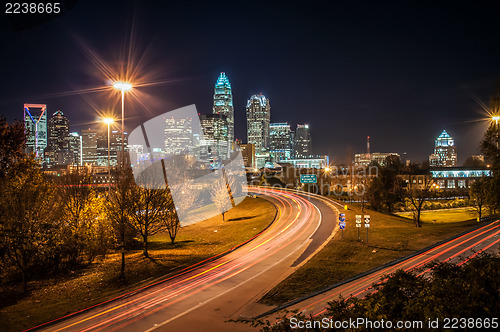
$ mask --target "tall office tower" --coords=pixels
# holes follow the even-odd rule
[[[234,135],[234,109],[233,104],[232,89],[228,78],[224,72],[221,72],[219,76],[215,85],[214,101],[213,106],[213,113],[225,115],[227,119],[227,128],[228,126],[227,135],[228,146],[230,149],[235,138]]]
[[[292,133],[289,124],[285,123],[270,123],[270,152],[273,157],[275,162],[279,162],[281,161],[290,159],[292,156]]]
[[[24,122],[26,134],[26,145],[28,153],[35,153],[37,158],[43,158],[44,154],[44,150],[47,146],[47,108],[45,104],[24,104]]]
[[[261,154],[267,152],[269,148],[270,138],[269,139],[270,131],[270,105],[269,100],[264,95],[260,94],[258,95],[254,95],[248,100],[246,108],[247,118],[247,142],[255,145],[255,150],[256,154]]]
[[[216,156],[225,160],[228,154],[230,147],[228,144],[228,126],[227,117],[222,114],[207,114],[205,115],[200,115],[200,122],[203,130],[204,136],[204,141],[202,145],[207,146],[207,155]],[[212,158],[208,158],[213,161]]]
[[[69,141],[69,121],[62,111],[58,110],[52,116],[49,120],[48,127],[48,139],[47,146],[44,152],[47,167],[51,167],[57,165],[66,165],[70,164]]]
[[[169,117],[165,116],[165,127],[164,131],[165,137],[165,145],[164,152],[168,155],[176,155],[192,153],[194,146],[193,142],[192,123],[192,118],[179,118]]]
[[[434,153],[429,156],[429,162],[431,167],[457,167],[457,151],[454,140],[444,129],[441,134],[437,138],[435,141]]]
[[[81,166],[83,165],[82,160],[82,136],[81,136],[76,132],[73,132],[69,133],[69,144],[70,160],[70,164],[75,165]]]
[[[312,154],[312,145],[310,131],[308,123],[303,125],[298,124],[295,132],[294,149],[294,158],[309,158]]]
[[[108,166],[108,156],[109,158],[109,166],[116,166],[121,163],[122,154],[121,153],[122,147],[121,138],[122,140],[121,131],[115,130],[110,131],[109,136],[109,152],[108,149],[108,135],[107,131],[98,131],[97,138],[97,154],[96,165],[101,166]],[[127,152],[128,141],[128,137],[127,133],[124,134],[125,146],[125,152]],[[127,161],[128,159],[127,155],[126,157]]]
[[[82,130],[82,154],[81,158],[84,165],[89,164],[93,165],[97,165],[98,154],[97,151],[97,146],[98,136],[103,134],[99,130],[89,129],[87,130]]]

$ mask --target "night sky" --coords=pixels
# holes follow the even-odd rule
[[[200,113],[211,113],[214,84],[220,71],[226,72],[233,87],[237,138],[246,140],[245,108],[247,99],[253,94],[264,93],[271,101],[271,122],[310,123],[314,154],[329,154],[333,161],[345,161],[346,152],[364,152],[367,134],[371,137],[372,152],[397,152],[414,161],[424,161],[432,151],[434,140],[444,128],[456,139],[460,164],[470,155],[479,153],[478,146],[487,124],[486,115],[477,100],[488,104],[500,76],[500,25],[496,8],[477,1],[465,3],[436,1],[426,2],[287,1],[282,3],[225,1],[99,1],[79,0],[72,9],[69,3],[63,15],[31,28],[27,27],[35,18],[21,14],[13,19],[2,12],[0,27],[1,67],[0,109],[9,121],[22,118],[23,103],[47,103],[50,114],[59,109],[69,118],[72,132],[97,125],[98,111],[119,110],[119,94],[113,91],[78,94],[79,90],[98,88],[109,84],[90,54],[116,72],[130,45],[132,62],[140,82],[155,82],[160,84],[137,88],[137,99],[127,97],[126,124],[128,130],[158,114],[195,103]]]

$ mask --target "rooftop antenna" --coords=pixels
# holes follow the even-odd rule
[[[370,155],[370,138],[371,137],[367,136],[367,154],[369,158]]]

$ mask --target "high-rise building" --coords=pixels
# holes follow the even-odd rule
[[[57,165],[67,165],[71,163],[71,158],[69,150],[69,121],[62,111],[58,110],[52,116],[49,120],[48,127],[48,139],[47,146],[44,152],[47,167],[51,167]]]
[[[221,72],[216,82],[215,87],[213,109],[213,114],[220,114],[226,116],[227,124],[227,136],[228,146],[230,149],[235,138],[234,135],[234,110],[233,103],[232,90],[231,85],[228,78],[224,72]]]
[[[457,167],[457,151],[454,140],[444,129],[441,134],[437,138],[435,141],[434,153],[429,156],[429,162],[431,167]]]
[[[26,134],[26,145],[28,153],[35,153],[37,158],[43,158],[44,154],[44,150],[47,146],[47,106],[44,104],[24,104],[24,122]]]
[[[294,158],[307,158],[312,155],[312,145],[310,131],[308,123],[303,125],[298,124],[295,132],[294,145]]]
[[[194,145],[193,143],[192,118],[177,118],[165,116],[165,127],[164,131],[165,135],[165,145],[164,152],[168,155],[177,155],[185,153],[191,153]]]
[[[86,130],[82,130],[82,159],[83,165],[89,164],[92,165],[97,165],[98,154],[97,153],[97,143],[100,132],[97,130],[91,129]]]
[[[289,124],[285,123],[270,123],[270,153],[273,157],[275,162],[278,162],[290,159],[292,156],[292,148],[293,144],[292,139],[292,133]]]
[[[270,136],[270,102],[264,95],[260,94],[258,95],[254,95],[248,100],[246,108],[247,118],[247,142],[255,145],[256,154],[264,154],[269,150]]]
[[[73,132],[69,133],[69,144],[70,160],[70,164],[75,165],[81,166],[83,165],[82,158],[82,136],[81,136],[76,132]]]
[[[200,116],[200,122],[204,133],[203,142],[199,145],[207,147],[205,152],[210,161],[221,158],[223,160],[227,158],[230,146],[228,144],[228,124],[226,116],[222,114],[205,114]]]

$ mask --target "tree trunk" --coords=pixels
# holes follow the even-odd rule
[[[421,208],[419,208],[417,212],[416,225],[416,227],[421,227],[420,218]]]
[[[222,213],[222,218],[224,222],[225,220],[224,216],[225,214],[223,211]]]
[[[148,236],[146,233],[144,236],[143,234],[143,238],[144,246],[143,254],[145,257],[149,257],[148,250]]]

